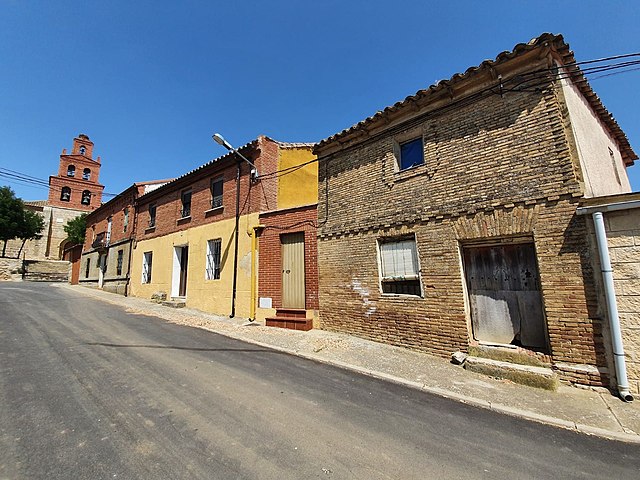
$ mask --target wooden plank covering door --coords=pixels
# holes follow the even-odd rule
[[[546,349],[546,333],[539,278],[534,247],[531,243],[468,247],[463,249],[465,272],[471,311],[473,333],[476,340],[503,344],[514,344],[540,349]]]
[[[299,233],[284,234],[280,236],[282,248],[282,304],[283,308],[305,309],[305,279],[304,232]]]

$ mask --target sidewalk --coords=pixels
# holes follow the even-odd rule
[[[126,308],[131,313],[154,315],[174,323],[201,328],[230,337],[317,361],[334,365],[422,390],[468,404],[527,419],[602,437],[640,444],[640,399],[628,404],[608,393],[563,386],[554,392],[524,386],[467,371],[440,358],[343,334],[314,330],[308,332],[296,331],[247,323],[245,319],[232,319],[185,308],[175,309],[156,304],[148,300],[132,297],[125,297],[85,287],[65,284],[51,284],[66,289]]]

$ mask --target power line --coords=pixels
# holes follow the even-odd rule
[[[36,188],[48,189],[52,189],[55,191],[61,191],[61,188],[52,186],[49,185],[49,182],[40,178],[36,177],[9,169],[0,167],[0,177],[10,180],[11,182]],[[102,192],[102,196],[111,197],[115,197],[117,194]]]

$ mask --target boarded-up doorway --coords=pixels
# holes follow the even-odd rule
[[[282,248],[282,304],[283,308],[305,309],[305,273],[304,242],[304,232],[299,233],[284,234],[280,236]]]
[[[471,312],[472,325],[474,337],[477,341],[501,344],[514,344],[542,350],[547,349],[546,332],[539,277],[534,246],[531,242],[518,244],[482,246],[471,246],[463,248],[464,265]]]

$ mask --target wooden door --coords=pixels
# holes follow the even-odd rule
[[[186,295],[187,280],[188,258],[188,246],[181,247],[180,262],[180,272],[179,295],[181,297],[185,297]]]
[[[463,252],[465,273],[471,311],[473,333],[476,340],[502,344],[514,344],[541,349],[547,348],[546,333],[539,279],[534,246],[527,244],[500,245],[465,248]]]
[[[304,232],[299,233],[285,234],[281,235],[282,255],[282,304],[283,308],[290,308],[303,309],[306,307],[305,300],[305,273],[304,242]]]

